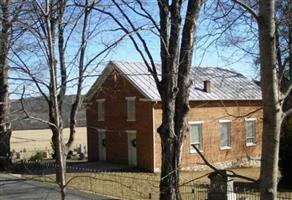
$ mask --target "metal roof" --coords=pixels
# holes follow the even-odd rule
[[[236,72],[220,68],[204,67],[193,67],[192,70],[193,83],[192,88],[190,91],[190,101],[215,100],[261,100],[262,98],[260,87],[252,81],[240,74]],[[111,61],[107,67],[113,66],[115,68],[123,75],[147,98],[154,101],[159,101],[160,97],[154,79],[148,71],[146,65],[143,63],[137,62],[115,61]],[[209,80],[211,83],[211,92],[204,92],[204,81]],[[157,71],[160,75],[161,69],[160,65],[156,65]]]

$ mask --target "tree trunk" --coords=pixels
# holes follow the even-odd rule
[[[177,137],[175,134],[175,125],[174,121],[175,113],[175,103],[174,99],[169,99],[169,101],[163,103],[163,114],[162,118],[163,124],[159,127],[158,132],[160,133],[162,152],[161,174],[160,187],[160,200],[173,200],[178,199],[176,200],[182,199],[179,190],[179,171],[180,161],[180,157],[181,143],[178,143]]]
[[[1,21],[2,29],[0,35],[0,168],[5,168],[11,163],[10,152],[10,140],[11,134],[10,125],[8,117],[9,109],[8,84],[8,60],[7,60],[9,44],[9,32],[10,28],[9,19],[9,10],[8,12],[9,1],[5,2],[1,2],[1,12],[2,10]]]
[[[5,169],[9,166],[11,162],[10,149],[10,141],[11,135],[10,124],[8,120],[9,107],[8,92],[8,76],[7,55],[4,49],[6,46],[5,42],[3,41],[5,37],[2,37],[1,45],[0,66],[0,169]]]
[[[54,24],[55,26],[54,17],[52,12],[53,6],[53,2],[46,1],[46,13],[50,14],[45,16],[46,21],[46,25],[48,46],[48,63],[50,75],[50,86],[49,90],[50,96],[50,120],[51,124],[51,128],[56,140],[56,162],[58,166],[56,176],[56,180],[59,185],[61,192],[61,196],[62,200],[64,200],[66,196],[66,179],[65,175],[66,169],[66,155],[64,146],[63,141],[63,132],[62,117],[60,109],[60,104],[57,93],[58,89],[57,82],[57,78],[55,52],[55,42],[54,37],[55,39]]]
[[[0,126],[0,170],[7,170],[12,163],[11,162],[10,144],[11,132],[10,128],[9,130],[4,124],[4,126]]]
[[[63,132],[61,127],[60,129],[57,129],[53,131],[56,132],[57,137],[56,138],[56,161],[57,165],[56,180],[60,188],[61,192],[61,196],[62,200],[64,200],[66,197],[66,176],[65,178],[66,172],[66,159],[65,146],[63,142]]]
[[[289,0],[288,9],[288,14],[289,12],[288,17],[289,17],[288,22],[288,42],[289,48],[288,46],[289,52],[289,71],[290,81],[289,81],[292,85],[292,0]]]
[[[280,102],[279,88],[276,67],[276,51],[275,28],[275,2],[272,0],[259,0],[259,39],[260,51],[261,73],[261,79],[263,102],[263,113],[264,117],[263,124],[262,149],[261,174],[260,179],[260,195],[262,200],[276,200],[277,198],[278,165],[280,136],[281,126],[283,117],[281,101]]]
[[[191,78],[191,70],[194,41],[196,30],[196,22],[203,1],[199,0],[188,0],[186,14],[181,38],[180,40],[181,18],[181,1],[173,1],[170,6],[166,1],[158,1],[160,12],[161,57],[162,65],[162,81],[157,86],[161,97],[162,105],[162,124],[158,130],[161,138],[162,154],[161,176],[160,185],[160,200],[178,200],[182,199],[179,188],[180,176],[179,177],[182,155],[183,136],[187,125],[186,117],[189,110],[189,90],[192,85]],[[170,27],[169,32],[168,31],[168,27]]]

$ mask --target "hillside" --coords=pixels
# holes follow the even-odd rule
[[[11,103],[11,109],[12,129],[15,130],[22,130],[39,129],[43,129],[48,128],[48,125],[35,120],[28,119],[26,120],[19,120],[21,119],[25,116],[23,111],[20,111],[23,109],[19,100],[13,100]],[[44,98],[42,97],[31,97],[33,98],[28,98],[24,100],[24,105],[25,109],[31,116],[39,118],[44,120],[48,120],[48,106]],[[74,97],[73,95],[67,95],[64,100],[62,114],[65,128],[69,126],[69,119],[71,107]],[[77,118],[77,125],[78,127],[82,127],[86,126],[86,117],[85,108],[86,107],[82,106],[78,113]]]

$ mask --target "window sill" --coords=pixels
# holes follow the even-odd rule
[[[221,149],[219,150],[229,150],[233,148],[229,146],[224,146],[219,148]]]
[[[191,149],[193,150],[190,150],[190,154],[197,154],[197,151],[195,149]],[[203,150],[199,150],[200,153],[203,153]]]
[[[97,122],[104,122],[106,120],[97,120]]]
[[[125,121],[130,122],[135,122],[137,120],[133,119],[133,120],[128,119]]]
[[[249,147],[256,146],[256,143],[246,143],[246,146]]]

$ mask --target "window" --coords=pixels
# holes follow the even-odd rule
[[[255,145],[256,141],[256,136],[255,138],[256,132],[256,119],[252,118],[250,119],[246,119],[246,133],[247,131],[246,138],[246,145],[249,146]]]
[[[202,123],[204,122],[190,122],[190,152],[192,153],[196,153],[196,149],[191,145],[195,145],[199,150],[201,150],[203,149],[202,140]]]
[[[98,113],[97,120],[100,121],[104,121],[105,117],[105,99],[99,99],[97,100],[98,106]]]
[[[127,103],[127,121],[135,121],[136,119],[136,113],[135,102],[136,98],[134,97],[126,97]]]
[[[221,134],[220,147],[222,149],[230,149],[231,145],[231,121],[229,120],[221,120],[219,121],[220,125],[220,130]]]

